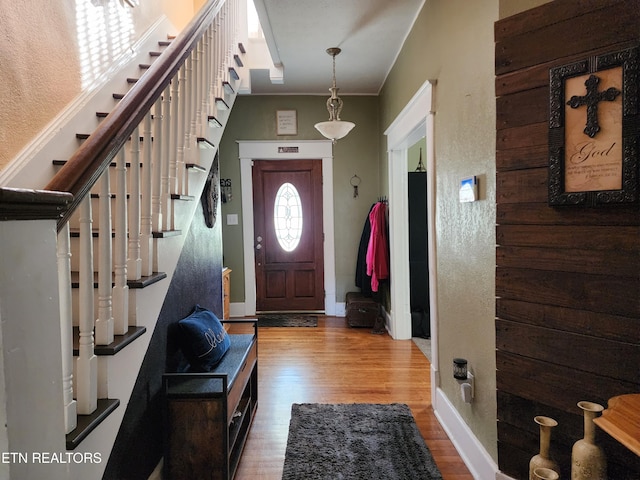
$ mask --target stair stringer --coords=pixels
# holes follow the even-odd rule
[[[167,278],[143,289],[130,289],[130,311],[135,310],[136,326],[147,327],[145,334],[113,356],[99,356],[99,377],[106,380],[109,398],[116,398],[120,400],[120,404],[116,410],[92,432],[88,436],[74,451],[89,456],[99,451],[102,460],[101,464],[84,463],[70,465],[70,478],[80,480],[88,478],[101,478],[124,416],[143,361],[150,343],[155,326],[181,254],[187,232],[198,208],[200,194],[204,187],[207,175],[203,172],[191,172],[189,176],[189,187],[191,192],[196,194],[196,200],[191,202],[180,202],[180,207],[176,208],[175,212],[178,229],[182,230],[182,235],[155,239],[158,256],[158,268],[167,274]],[[200,164],[208,170],[212,163],[216,150],[206,150],[200,156],[201,160]]]
[[[146,354],[155,325],[184,244],[184,236],[156,239],[157,269],[167,273],[166,279],[144,289],[130,290],[130,296],[134,297],[135,325],[147,327],[147,332],[113,357],[101,357],[99,368],[105,375],[109,398],[118,398],[121,404],[73,451],[57,452],[64,461],[50,465],[51,478],[79,479],[100,478],[103,473],[129,401],[142,362]],[[0,184],[23,188],[42,188],[56,172],[51,160],[58,158],[65,159],[79,146],[75,133],[94,129],[89,127],[91,120],[97,125],[96,111],[110,111],[113,106],[111,92],[126,92],[126,78],[134,75],[139,63],[146,63],[142,59],[149,51],[156,50],[158,38],[166,39],[167,19],[162,19],[155,25],[154,32],[163,31],[159,36],[146,35],[142,44],[130,58],[126,66],[116,74],[111,71],[109,81],[89,92],[85,92],[54,120],[0,175]],[[192,172],[187,174],[190,194],[196,199],[192,202],[176,202],[175,215],[176,228],[187,232],[194,217],[200,196],[206,180],[206,172]],[[222,125],[218,128],[206,124],[199,126],[202,136],[215,146],[219,144],[237,93],[224,96],[230,110],[217,112],[216,117]],[[191,147],[198,150],[198,163],[207,171],[212,164],[216,149],[199,150],[196,144]],[[234,81],[235,92],[240,84],[248,81],[248,72],[241,68],[236,67],[240,74],[240,80]]]

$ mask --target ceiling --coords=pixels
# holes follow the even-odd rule
[[[252,71],[251,82],[251,94],[328,94],[332,76],[332,59],[325,49],[337,46],[343,50],[336,58],[336,81],[340,95],[359,94],[378,94],[424,1],[420,0],[254,0],[258,14],[274,63],[280,62],[284,69],[284,84],[272,84],[267,70]]]

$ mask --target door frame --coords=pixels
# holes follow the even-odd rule
[[[256,292],[255,273],[254,224],[252,164],[253,160],[290,160],[317,159],[322,161],[323,230],[324,238],[323,250],[324,262],[325,315],[335,315],[336,310],[335,251],[334,228],[333,182],[333,153],[331,140],[310,140],[308,141],[238,141],[241,179],[244,268],[245,289],[244,316],[251,316],[256,314]]]
[[[389,325],[390,333],[394,339],[411,339],[411,315],[410,300],[408,208],[408,148],[426,136],[427,205],[428,253],[431,352],[431,374],[432,400],[435,396],[439,383],[438,321],[436,231],[435,224],[436,216],[435,122],[434,89],[436,82],[428,79],[420,88],[384,133],[387,137],[389,188],[390,274],[391,280],[390,285],[391,307]]]

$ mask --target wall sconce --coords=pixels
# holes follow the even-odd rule
[[[460,385],[461,397],[465,403],[471,403],[474,396],[474,376],[468,370],[468,363],[466,359],[462,358],[453,358],[453,367],[454,377]]]
[[[232,183],[231,179],[220,179],[221,199],[222,203],[229,203],[232,199]]]

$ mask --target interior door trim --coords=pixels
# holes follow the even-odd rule
[[[409,259],[408,246],[407,149],[421,138],[426,137],[427,202],[429,287],[431,343],[431,397],[434,408],[438,415],[437,391],[440,386],[438,335],[437,266],[436,193],[435,136],[435,80],[427,80],[384,133],[387,137],[389,190],[390,246],[391,259],[390,263],[391,291],[390,333],[394,339],[411,339],[411,319],[409,289]]]
[[[324,269],[325,311],[326,315],[336,315],[335,245],[334,230],[333,184],[333,157],[332,144],[330,140],[308,141],[238,141],[241,178],[243,240],[245,293],[244,310],[245,317],[255,315],[256,311],[254,229],[252,160],[280,160],[321,159],[322,163],[323,195]]]

